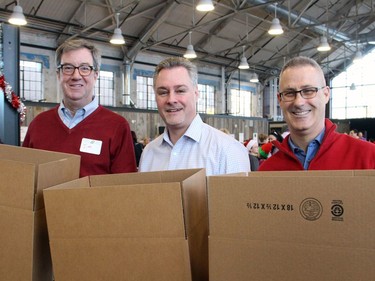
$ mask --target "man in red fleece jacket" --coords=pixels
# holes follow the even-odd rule
[[[375,169],[375,145],[369,142],[365,142],[335,131],[336,127],[331,121],[325,118],[325,109],[330,97],[330,89],[326,84],[323,72],[319,65],[312,59],[305,57],[295,57],[286,63],[280,73],[278,100],[290,132],[281,144],[275,140],[273,144],[280,150],[260,165],[259,171],[286,170],[335,170],[358,169]]]
[[[57,77],[63,93],[63,99],[59,105],[36,116],[30,124],[22,146],[39,149],[76,154],[81,156],[80,176],[117,173],[137,172],[133,141],[129,125],[125,118],[99,105],[98,99],[94,94],[94,87],[99,75],[100,63],[100,54],[98,49],[92,44],[87,41],[79,39],[66,41],[56,50]]]

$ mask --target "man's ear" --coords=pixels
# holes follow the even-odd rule
[[[330,98],[330,88],[331,87],[327,86],[323,89],[323,91],[325,98],[325,103],[327,104],[329,102]]]
[[[281,98],[280,93],[277,93],[277,99],[279,103],[281,102]]]

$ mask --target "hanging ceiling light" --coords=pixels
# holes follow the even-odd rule
[[[326,29],[326,34],[322,34],[324,35],[320,37],[320,43],[317,49],[320,52],[326,52],[331,50],[331,47],[328,42],[327,38],[329,34],[328,21],[329,23],[329,15],[328,11],[329,11],[328,5],[329,1],[327,0],[326,13],[326,19],[327,23],[326,25],[327,31]]]
[[[277,9],[277,2],[275,5],[275,16],[273,20],[272,21],[270,29],[268,31],[269,34],[272,35],[278,35],[283,34],[284,31],[283,30],[279,20],[277,17],[276,11]]]
[[[353,63],[357,63],[362,60],[363,56],[361,51],[359,50],[358,49],[353,59]]]
[[[258,75],[254,72],[253,72],[250,77],[250,82],[254,83],[258,83],[259,81]]]
[[[110,40],[111,45],[112,44],[119,45],[125,44],[125,40],[122,34],[121,30],[118,26],[118,20],[119,22],[118,16],[119,18],[119,13],[117,13],[116,16],[116,27],[112,36]]]
[[[10,23],[14,25],[26,25],[27,23],[25,16],[24,16],[22,7],[19,4],[17,0],[16,6],[14,6],[12,15],[11,16],[8,21]]]
[[[241,59],[240,63],[238,67],[240,69],[249,69],[249,65],[246,58],[244,53],[245,47],[244,45],[243,47],[243,55]]]
[[[356,90],[356,86],[354,82],[350,85],[350,90],[352,91]]]
[[[185,54],[183,56],[188,59],[192,59],[197,57],[196,53],[195,53],[193,45],[191,43],[191,33],[192,33],[190,30],[189,35],[189,43],[186,50]]]
[[[321,52],[325,52],[331,50],[331,48],[329,44],[328,43],[327,37],[326,36],[322,36],[320,39],[320,44],[317,48],[317,50]]]
[[[197,5],[196,8],[198,11],[202,11],[206,12],[214,10],[214,6],[211,0],[200,0]]]

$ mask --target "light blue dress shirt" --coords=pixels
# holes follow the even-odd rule
[[[324,129],[320,132],[318,136],[308,144],[306,153],[300,148],[294,144],[291,138],[289,138],[289,145],[295,155],[299,160],[303,166],[305,170],[308,170],[310,163],[315,156],[320,147],[321,144],[324,137],[325,129]]]
[[[74,127],[87,117],[97,109],[99,105],[98,103],[98,99],[94,96],[92,101],[84,107],[76,111],[75,115],[73,117],[71,111],[65,107],[64,103],[61,101],[58,111],[59,116],[65,125],[70,129]]]
[[[146,146],[142,154],[139,167],[140,172],[183,169],[206,168],[206,175],[213,175],[244,172],[250,172],[250,165],[248,156],[248,152],[245,146],[232,137],[204,123],[199,115],[196,116],[183,136],[173,145],[169,138],[167,129],[157,138]]]

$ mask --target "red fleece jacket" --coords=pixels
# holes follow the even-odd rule
[[[375,169],[375,144],[366,141],[355,139],[347,135],[336,132],[336,125],[329,120],[325,119],[325,134],[321,145],[316,155],[309,165],[309,170],[343,170],[366,169]],[[289,136],[287,136],[282,143],[274,142],[274,145],[280,150],[269,158],[260,165],[259,171],[268,171],[303,170],[304,168],[289,146],[288,142]]]

